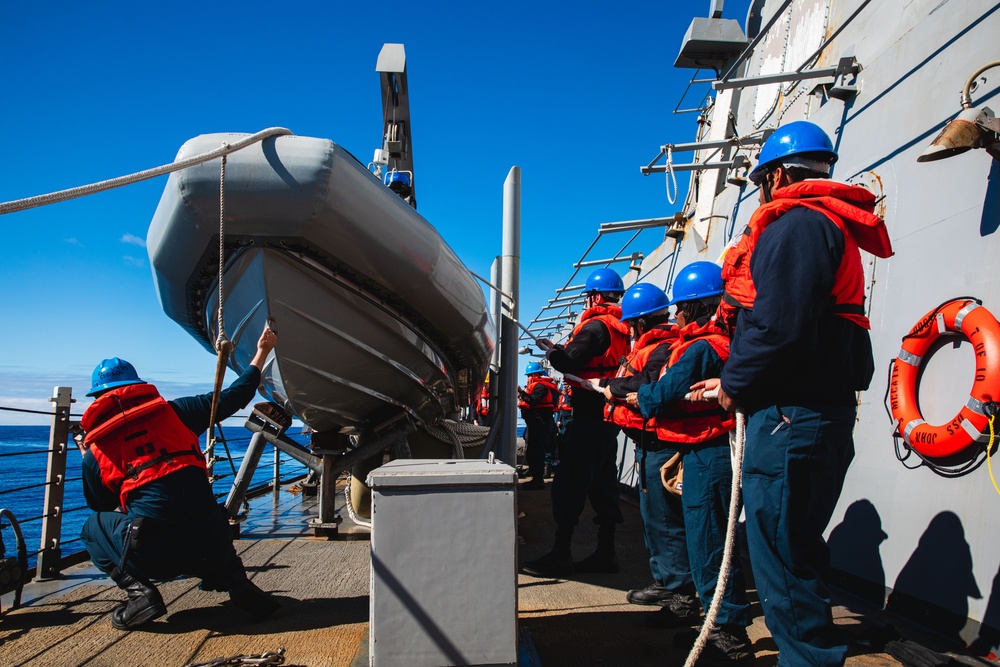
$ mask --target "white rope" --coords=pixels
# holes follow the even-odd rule
[[[143,181],[190,167],[233,153],[272,136],[293,135],[289,129],[275,127],[266,129],[230,145],[224,144],[218,149],[166,165],[103,181],[56,192],[3,203],[0,203],[0,215],[11,213],[69,200]]]
[[[738,408],[736,412],[736,434],[732,452],[732,479],[729,515],[724,553],[711,604],[697,638],[683,667],[693,667],[706,644],[719,610],[730,576],[735,541],[736,527],[740,506],[741,481],[743,462],[743,451],[745,444],[746,419],[744,411]]]
[[[665,179],[666,189],[666,194],[668,201],[671,205],[675,203],[678,192],[677,182],[672,162],[672,145],[667,144],[666,148],[667,152],[666,159]],[[671,194],[671,181],[672,185],[673,194]]]
[[[226,340],[224,320],[224,253],[225,247],[224,243],[225,233],[225,180],[227,161],[227,156],[223,155],[221,159],[220,176],[220,220],[218,276],[218,295],[217,326],[218,334],[216,344],[216,352],[221,351],[223,345]],[[229,146],[225,142],[221,145],[225,148]]]
[[[372,525],[372,521],[363,519],[357,515],[352,504],[351,493],[351,480],[353,477],[349,474],[345,489],[345,497],[346,505],[350,519],[355,523],[364,527],[371,529]]]

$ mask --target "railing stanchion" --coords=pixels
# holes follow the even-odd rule
[[[62,509],[64,500],[70,419],[70,406],[74,401],[71,387],[55,387],[53,396],[48,401],[55,403],[55,408],[50,435],[46,482],[44,498],[44,516],[37,565],[38,579],[48,579],[58,577],[60,573]]]

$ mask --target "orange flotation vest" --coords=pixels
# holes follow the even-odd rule
[[[601,355],[589,360],[586,367],[574,375],[585,380],[612,377],[619,366],[622,358],[626,356],[629,350],[630,340],[629,326],[620,321],[622,312],[620,306],[616,304],[599,304],[584,311],[580,321],[568,338],[568,342],[572,342],[574,338],[587,323],[594,320],[598,320],[605,324],[609,332],[610,342],[608,349]],[[580,386],[580,384],[567,378],[566,381],[569,386]]]
[[[890,409],[899,434],[909,446],[925,457],[940,458],[958,454],[975,443],[987,443],[990,419],[987,408],[995,411],[1000,400],[1000,322],[976,300],[963,298],[950,301],[926,314],[903,339],[902,348],[893,362],[889,390]],[[972,343],[976,362],[975,376],[968,401],[954,418],[942,425],[932,425],[923,420],[917,401],[917,382],[923,358],[941,336],[949,333],[965,335]]]
[[[86,433],[85,442],[98,462],[103,483],[110,489],[119,494],[122,508],[126,507],[128,495],[131,491],[185,467],[194,466],[206,471],[205,459],[198,445],[198,436],[186,427],[173,409],[159,394],[155,387],[149,384],[136,384],[116,388],[100,396],[85,412],[80,423]]]
[[[881,258],[887,258],[893,254],[889,237],[883,220],[874,213],[875,196],[867,189],[823,179],[813,179],[795,183],[774,190],[772,202],[763,204],[753,214],[746,228],[733,247],[726,251],[723,259],[722,272],[725,289],[717,317],[731,333],[734,329],[736,315],[741,308],[752,309],[756,294],[750,271],[750,260],[757,241],[767,226],[795,207],[801,206],[821,213],[843,232],[845,245],[840,264],[836,272],[832,292],[834,313],[870,330],[870,322],[865,314],[864,277],[859,248]]]
[[[476,413],[479,418],[486,418],[489,413],[489,385],[485,383],[480,392],[479,398],[476,405]]]
[[[661,441],[689,444],[696,444],[706,442],[731,431],[735,426],[735,416],[731,413],[725,412],[715,403],[694,402],[681,400],[673,403],[668,410],[654,418],[656,436]],[[680,329],[678,339],[671,348],[671,355],[660,376],[666,374],[671,366],[677,362],[691,345],[700,340],[706,341],[716,352],[724,363],[729,357],[729,339],[713,320],[702,325],[692,322]]]
[[[572,411],[572,391],[570,387],[566,387],[564,391],[560,396],[557,408],[560,411],[568,413]]]
[[[642,373],[653,351],[663,345],[672,345],[678,338],[678,326],[667,324],[660,324],[645,332],[635,343],[631,353],[628,357],[620,366],[616,377],[621,378],[634,376]],[[654,430],[646,427],[647,421],[638,410],[633,408],[626,403],[616,401],[605,406],[605,419],[623,428],[641,430]]]
[[[526,394],[531,395],[537,385],[541,384],[546,387],[547,391],[545,397],[541,402],[534,404],[530,404],[523,399],[519,399],[518,407],[524,410],[543,410],[551,412],[555,410],[560,396],[559,390],[553,379],[547,376],[541,375],[532,375],[529,378],[525,391]]]

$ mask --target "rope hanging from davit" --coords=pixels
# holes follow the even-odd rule
[[[206,435],[206,461],[211,462],[214,456],[217,410],[223,381],[229,357],[233,347],[225,332],[224,313],[224,276],[225,254],[225,180],[227,160],[227,154],[223,154],[221,158],[220,177],[220,205],[218,283],[217,312],[217,325],[218,333],[216,341],[217,360],[210,411],[209,431]],[[224,142],[222,148],[227,148],[228,144]]]

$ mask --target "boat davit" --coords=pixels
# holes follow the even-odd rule
[[[224,332],[235,345],[228,365],[239,373],[246,368],[254,354],[259,333],[270,319],[281,340],[264,372],[264,393],[317,432],[349,433],[363,428],[379,415],[403,411],[420,421],[431,423],[470,404],[483,382],[494,343],[494,330],[481,287],[434,227],[342,147],[327,139],[278,135],[227,156],[221,205],[219,161],[209,162],[171,174],[150,226],[147,243],[156,289],[164,311],[213,353],[219,332],[218,317],[220,235],[222,239]],[[180,148],[177,161],[245,138],[243,134],[208,134],[191,139]],[[226,212],[220,234],[220,207]]]

